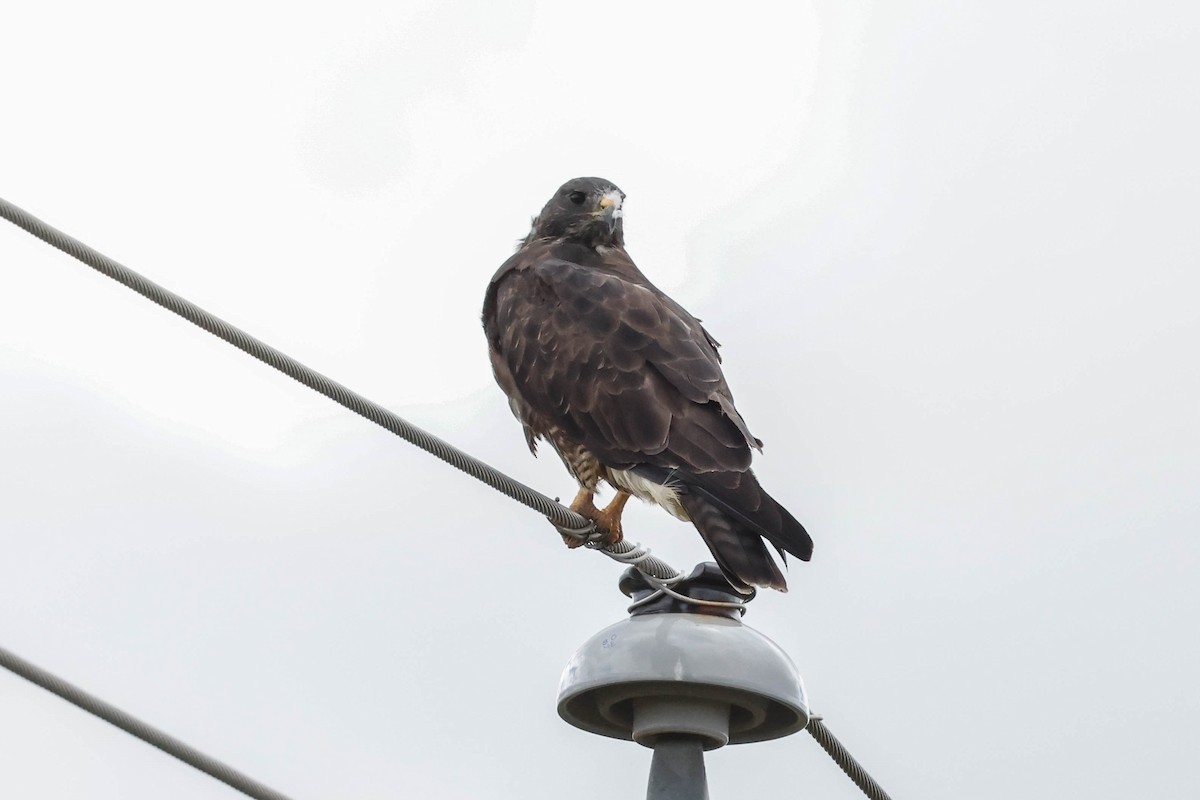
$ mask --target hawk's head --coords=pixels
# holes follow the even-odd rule
[[[611,182],[600,178],[588,177],[570,180],[558,190],[534,220],[526,242],[544,238],[566,238],[591,247],[623,245],[622,206],[625,194]]]

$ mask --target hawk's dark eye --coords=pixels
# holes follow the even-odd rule
[[[581,191],[573,191],[568,196],[571,202],[576,205],[582,205],[586,199],[586,194]]]

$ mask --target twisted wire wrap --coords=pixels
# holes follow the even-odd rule
[[[866,771],[824,725],[822,716],[812,715],[806,729],[834,761],[865,795],[872,800],[891,800],[890,796]]]
[[[389,410],[301,363],[291,357],[57,229],[0,197],[0,215],[24,230],[250,355],[513,499],[545,516],[558,528],[578,534],[595,529],[591,521],[542,494],[405,420]],[[656,557],[650,557],[635,564],[640,571],[657,579],[675,579],[681,573]],[[631,551],[620,543],[601,552],[620,555]]]
[[[138,719],[25,660],[4,648],[0,648],[0,665],[36,685],[121,729],[256,800],[289,800],[288,796],[274,790],[226,764],[201,752],[151,725]]]

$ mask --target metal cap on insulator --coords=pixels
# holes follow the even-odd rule
[[[706,750],[732,743],[763,741],[788,735],[805,728],[809,717],[806,694],[798,671],[788,656],[768,638],[740,622],[747,597],[734,590],[714,563],[699,565],[688,578],[673,585],[672,590],[702,604],[662,594],[633,568],[621,577],[620,589],[635,600],[630,618],[610,626],[587,640],[566,664],[560,683],[557,711],[564,720],[580,729],[613,738],[630,739],[649,747],[680,736],[700,741]]]

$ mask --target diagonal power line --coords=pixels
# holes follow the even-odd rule
[[[590,520],[570,510],[548,497],[416,426],[387,409],[304,364],[52,226],[0,197],[0,216],[42,240],[250,355],[526,506],[544,514],[557,528],[585,532],[593,526]],[[633,565],[652,579],[674,581],[683,575],[635,543],[623,541],[599,550],[616,560]]]
[[[159,729],[90,694],[84,690],[0,647],[0,666],[169,754],[200,771],[205,773],[256,800],[289,800],[288,796],[274,790],[226,764],[201,752]]]
[[[891,800],[890,795],[874,780],[824,724],[822,716],[813,714],[810,719],[806,729],[843,771],[870,800]]]

